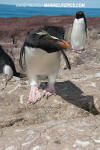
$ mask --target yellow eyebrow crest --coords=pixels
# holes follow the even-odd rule
[[[41,36],[43,35],[47,35],[49,34],[45,31],[43,30],[37,33],[35,33]]]
[[[57,37],[49,35],[54,39],[60,40],[57,38]]]
[[[50,37],[54,39],[59,40],[57,37],[53,36],[52,36],[49,34],[47,34],[49,33],[44,30],[41,31],[35,34],[37,34],[41,36],[45,35],[49,35]]]

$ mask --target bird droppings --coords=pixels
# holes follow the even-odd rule
[[[20,130],[22,129],[18,130],[18,129],[14,131],[16,132],[24,132],[26,130]]]
[[[21,95],[20,98],[20,104],[24,104],[23,100],[24,96],[25,95]]]
[[[75,147],[79,146],[83,147],[87,147],[90,143],[91,142],[87,141],[76,140],[75,144],[72,146]]]
[[[30,130],[26,133],[30,135],[34,134],[34,131],[33,130]]]
[[[29,141],[27,142],[22,144],[22,146],[30,145],[32,142],[33,141]]]
[[[84,130],[78,129],[77,128],[78,131],[83,132],[84,132]]]
[[[36,146],[31,149],[33,150],[43,150],[39,147],[41,146]]]
[[[8,94],[13,94],[11,93],[15,91],[20,87],[22,86],[20,85],[19,83],[17,86],[12,89],[13,90],[8,91]]]
[[[91,81],[90,86],[95,87],[96,87],[96,83],[92,82]]]
[[[98,139],[93,139],[95,143],[100,144],[100,138]]]
[[[47,140],[50,140],[52,138],[49,136],[45,136]]]
[[[55,99],[54,98],[54,102],[58,104],[62,104],[62,101],[58,101]]]
[[[69,128],[80,132],[84,132],[84,130],[78,128],[74,128],[71,126],[67,128]]]
[[[55,98],[54,101],[55,103],[59,103],[58,102]]]
[[[5,149],[6,150],[16,150],[15,146],[10,146]]]
[[[100,72],[99,72],[95,74],[96,75],[94,76],[99,78],[100,76]]]

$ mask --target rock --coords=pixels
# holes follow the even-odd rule
[[[39,15],[41,16],[36,16],[25,18],[16,18],[18,17],[10,18],[0,18],[0,40],[2,44],[6,42],[12,44],[11,39],[12,35],[14,37],[16,42],[21,41],[23,41],[25,37],[28,32],[34,29],[37,29],[44,26],[48,25],[63,26],[68,32],[70,24],[72,24],[74,19],[74,17],[69,15],[52,16],[47,16]],[[100,18],[98,17],[94,17],[96,18],[87,18],[87,24],[89,29],[91,29],[95,27],[96,28],[100,29],[99,25],[100,23]],[[17,46],[19,45],[17,42]],[[13,29],[12,27],[13,25]],[[100,30],[99,31],[100,33]]]
[[[0,137],[0,148],[4,150],[9,150],[7,149],[14,150],[19,150],[17,149],[24,150],[28,150],[26,149],[33,150],[58,150],[78,150],[76,149],[86,150],[99,149],[100,143],[100,116],[91,116],[93,117],[89,117],[66,120],[61,120],[57,121],[53,120],[48,122],[43,123],[39,125],[26,126],[14,127],[10,127],[9,130],[6,127],[2,132],[2,137]]]

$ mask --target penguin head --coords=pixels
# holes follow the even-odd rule
[[[51,50],[57,51],[61,49],[69,49],[70,48],[70,44],[66,41],[62,39],[60,39],[55,36],[50,35],[49,33],[44,30],[42,30],[36,33],[39,39],[39,47],[45,49],[46,50],[50,50],[51,53],[53,51]]]
[[[83,11],[80,11],[76,12],[76,19],[85,18],[84,12]]]

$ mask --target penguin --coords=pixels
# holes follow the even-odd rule
[[[27,34],[23,45],[20,52],[20,56],[19,63],[22,68],[23,68],[24,65],[25,64],[27,76],[28,76],[31,87],[30,93],[29,96],[29,102],[33,104],[37,102],[39,100],[41,100],[42,96],[45,95],[47,97],[51,95],[53,92],[53,95],[56,91],[55,90],[54,83],[55,85],[57,75],[59,70],[60,64],[60,58],[62,50],[65,56],[64,49],[70,48],[70,44],[66,41],[64,39],[64,29],[61,27],[50,26],[46,26],[46,27],[40,29],[34,30]],[[48,87],[43,91],[43,95],[42,95],[39,90],[39,81],[42,77],[43,80],[43,77],[47,77],[48,79]],[[24,60],[24,63],[23,62]]]
[[[76,11],[75,21],[74,19],[71,35],[71,46],[73,51],[80,51],[80,52],[85,50],[86,41],[87,33],[87,23],[85,15],[83,11],[78,11],[77,13]]]
[[[6,53],[2,47],[1,45],[0,47],[0,73],[3,73],[11,76],[15,76],[19,77],[20,75],[20,73],[17,73],[14,63],[10,56]]]

